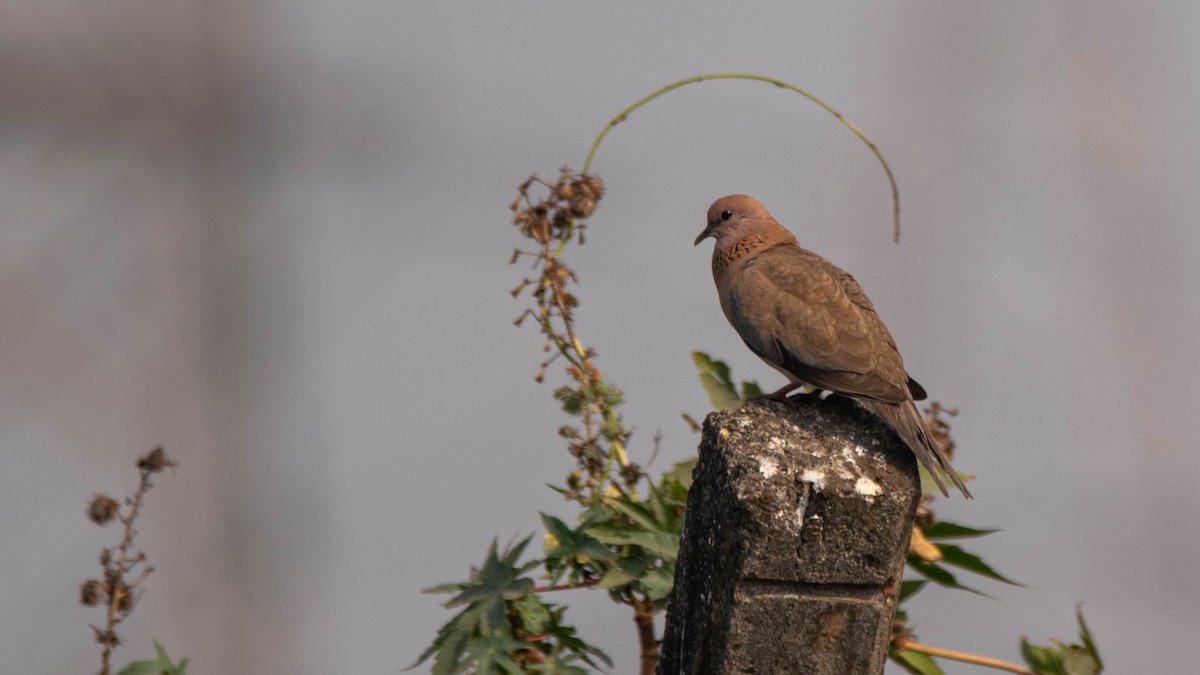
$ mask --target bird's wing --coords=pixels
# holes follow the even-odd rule
[[[751,350],[809,384],[832,391],[881,401],[898,402],[909,398],[907,376],[894,342],[854,278],[823,258],[791,244],[769,248],[739,270],[730,285],[728,311],[730,321]]]

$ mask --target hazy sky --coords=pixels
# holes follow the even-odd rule
[[[464,576],[492,539],[539,532],[538,510],[571,514],[550,489],[572,466],[554,431],[564,420],[550,396],[562,373],[534,383],[541,343],[533,329],[510,325],[524,306],[507,295],[526,270],[506,265],[517,238],[506,207],[527,175],[580,166],[594,135],[618,110],[667,82],[705,72],[753,72],[790,81],[828,99],[876,140],[899,178],[904,242],[892,244],[888,186],[872,155],[828,114],[797,96],[760,83],[711,82],[680,90],[640,111],[610,135],[593,166],[609,185],[583,247],[567,254],[581,277],[579,328],[607,376],[626,391],[634,459],[646,460],[656,430],[665,436],[657,468],[693,454],[698,439],[678,417],[709,410],[688,355],[697,348],[730,360],[736,376],[781,384],[740,342],[720,313],[708,268],[709,247],[691,247],[711,200],[736,191],[754,194],[807,245],[856,275],[896,337],[910,371],[936,399],[962,410],[954,425],[960,469],[978,474],[973,503],[956,499],[938,508],[946,519],[1004,530],[973,545],[993,565],[1029,588],[980,584],[995,600],[932,589],[911,610],[921,641],[1016,661],[1019,636],[1074,638],[1074,605],[1081,600],[1111,673],[1199,671],[1200,519],[1197,388],[1200,377],[1200,83],[1200,4],[1193,2],[600,2],[0,2],[0,430],[5,468],[0,474],[0,672],[65,673],[99,669],[88,625],[102,616],[77,604],[77,584],[97,572],[96,552],[117,537],[82,518],[92,493],[132,490],[135,457],[162,443],[180,467],[157,481],[140,525],[140,542],[156,567],[116,660],[148,657],[155,636],[200,673],[393,673],[413,660],[450,614],[418,589]],[[630,612],[583,592],[566,615],[631,673],[636,659]]]

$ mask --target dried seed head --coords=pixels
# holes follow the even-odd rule
[[[602,199],[604,192],[604,185],[602,179],[594,175],[583,175],[580,180],[583,184],[592,194],[596,200]]]
[[[119,506],[117,501],[106,495],[100,494],[96,494],[93,499],[89,504],[86,513],[88,519],[99,525],[104,525],[117,515]]]
[[[80,586],[80,602],[85,606],[91,607],[97,605],[103,600],[106,589],[104,584],[98,580],[93,579],[85,582]]]
[[[137,462],[137,468],[150,473],[156,473],[160,472],[167,467],[175,467],[175,462],[168,457],[162,447],[158,447]]]
[[[596,176],[586,175],[575,179],[571,196],[567,199],[572,215],[578,218],[588,218],[594,211],[597,203],[603,195],[604,188],[602,180]]]
[[[575,192],[574,187],[571,183],[566,181],[564,176],[564,179],[554,187],[553,193],[556,198],[563,200],[570,200]]]

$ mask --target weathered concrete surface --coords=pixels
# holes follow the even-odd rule
[[[837,675],[882,673],[903,563],[920,494],[915,458],[901,440],[882,422],[848,399],[804,396],[793,402],[755,401],[736,411],[713,413],[706,420],[687,513],[658,672],[664,675],[691,673],[816,673]]]

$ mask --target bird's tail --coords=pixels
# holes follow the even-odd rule
[[[943,494],[949,496],[941,475],[942,471],[949,475],[954,484],[967,499],[973,497],[930,432],[926,423],[911,400],[901,403],[892,403],[868,400],[863,402],[869,409],[891,426],[912,450],[921,464],[926,468]]]

